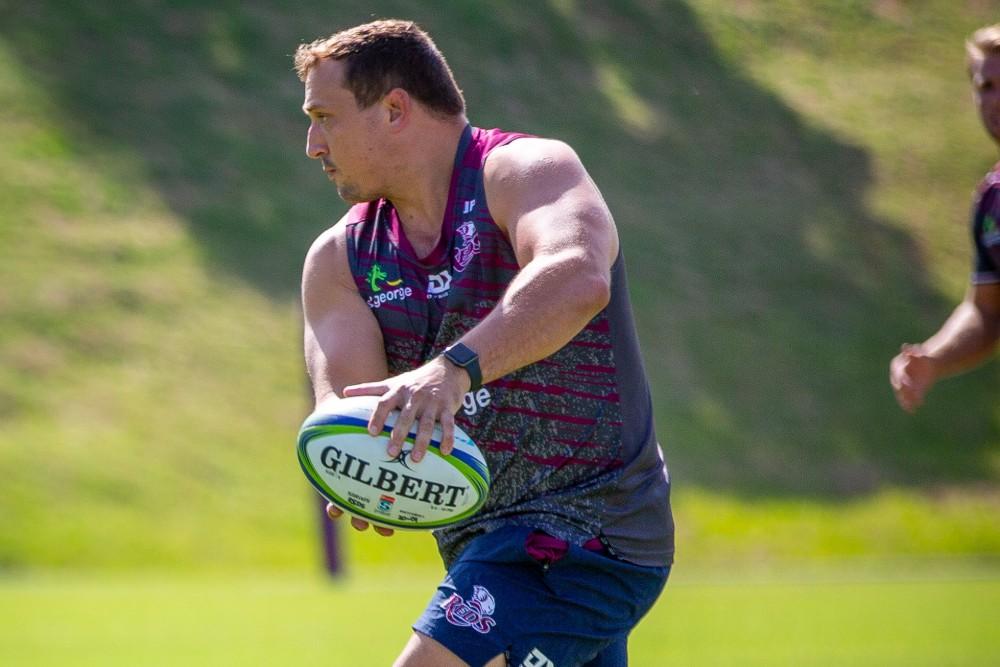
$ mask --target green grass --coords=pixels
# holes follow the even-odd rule
[[[692,562],[872,555],[996,555],[1000,432],[996,363],[940,386],[916,418],[896,409],[886,383],[886,363],[900,342],[929,335],[960,297],[969,263],[965,223],[972,186],[997,155],[978,126],[964,79],[962,41],[970,30],[996,18],[988,3],[752,0],[625,0],[599,7],[586,3],[449,3],[448,10],[407,0],[373,2],[300,3],[293,12],[274,2],[65,3],[45,0],[0,8],[0,495],[0,569],[7,571],[140,569],[301,571],[316,562],[315,510],[293,455],[294,433],[306,409],[296,294],[300,261],[310,240],[344,211],[333,190],[302,152],[301,86],[290,70],[289,54],[299,42],[376,15],[414,16],[434,34],[464,87],[473,121],[567,139],[576,147],[609,201],[621,230],[660,435],[674,477],[681,555]],[[387,559],[368,547],[351,558]]]
[[[408,570],[370,568],[339,584],[308,577],[219,577],[136,575],[9,578],[0,580],[0,663],[13,667],[155,665],[284,665],[288,664],[389,665],[409,635],[409,624],[421,611],[437,579],[437,572],[419,567]],[[723,578],[677,572],[657,605],[631,636],[632,663],[640,667],[674,664],[695,667],[732,664],[803,667],[847,664],[872,667],[957,666],[978,667],[993,663],[1000,652],[996,610],[1000,601],[1000,573],[995,566],[913,564],[888,570],[884,563],[873,572],[847,562],[803,572],[731,572]]]

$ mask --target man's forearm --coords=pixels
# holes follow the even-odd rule
[[[972,368],[991,355],[996,346],[998,337],[998,328],[992,319],[985,315],[971,302],[963,301],[955,310],[939,331],[921,345],[921,349],[934,363],[935,374],[940,378],[960,373]]]

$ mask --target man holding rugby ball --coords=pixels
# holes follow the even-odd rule
[[[417,430],[411,461],[422,459],[436,424],[442,427],[441,451],[448,454],[457,423],[485,454],[493,478],[489,499],[476,515],[434,532],[447,572],[395,664],[400,667],[626,665],[627,635],[658,597],[673,561],[673,532],[667,471],[655,436],[649,391],[635,333],[615,223],[602,197],[572,148],[558,141],[469,125],[464,100],[445,60],[427,34],[411,22],[390,20],[361,25],[299,47],[294,65],[305,86],[304,110],[309,119],[307,149],[352,209],[309,248],[303,275],[305,354],[317,406],[349,396],[380,396],[368,428],[377,435],[391,411],[401,411],[389,441],[388,456],[397,456],[411,427]],[[356,517],[351,523],[361,531],[369,526]]]

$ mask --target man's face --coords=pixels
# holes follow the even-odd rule
[[[327,58],[319,61],[309,72],[305,81],[305,98],[303,109],[310,119],[306,151],[309,157],[320,161],[328,177],[335,185],[341,198],[350,203],[373,201],[380,196],[376,162],[380,105],[376,104],[364,110],[358,109],[353,93],[343,86],[344,63]]]
[[[974,100],[985,128],[996,143],[1000,144],[1000,55],[991,54],[978,61],[974,61],[971,66],[972,82],[974,93]]]

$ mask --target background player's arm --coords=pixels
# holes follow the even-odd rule
[[[898,402],[906,411],[913,412],[921,405],[927,393],[937,380],[968,370],[976,366],[992,354],[1000,337],[1000,284],[978,284],[970,287],[965,298],[936,333],[922,344],[905,344],[890,365],[890,381]]]
[[[316,407],[338,400],[346,385],[386,378],[388,372],[382,337],[378,324],[356,289],[347,259],[344,234],[344,225],[340,224],[320,236],[310,249],[304,265],[302,284],[305,359],[313,390]],[[368,522],[352,517],[352,525],[360,530],[367,528]],[[343,513],[337,508],[328,504],[328,513],[334,518]],[[376,526],[378,533],[389,535],[394,531]]]

